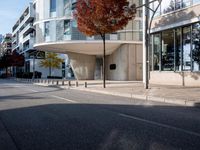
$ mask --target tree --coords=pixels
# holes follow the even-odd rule
[[[103,48],[104,46],[103,53],[103,74],[104,88],[106,87],[105,84],[105,75],[106,77],[105,70],[105,35],[111,33],[116,32],[116,31],[121,29],[128,24],[129,20],[133,19],[135,16],[136,11],[135,6],[134,4],[129,7],[129,2],[126,0],[78,0],[77,3],[75,14],[74,14],[77,20],[78,25],[78,29],[83,33],[88,36],[100,35],[103,41]]]
[[[6,70],[6,77],[8,73],[8,67],[17,66],[15,67],[20,67],[24,66],[24,64],[25,60],[23,55],[22,54],[18,54],[15,50],[12,54],[9,54],[5,53],[0,59],[0,68],[5,68]]]
[[[49,68],[49,75],[50,77],[52,73],[52,69],[59,69],[61,65],[61,64],[64,60],[58,57],[58,54],[54,53],[50,53],[50,52],[46,54],[46,58],[40,62],[40,66],[45,68]]]

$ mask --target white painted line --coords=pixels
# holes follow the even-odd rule
[[[73,103],[79,103],[77,101],[71,100],[61,97],[53,95],[51,95],[52,97],[63,100]]]
[[[153,121],[148,120],[136,117],[130,115],[122,114],[120,112],[119,116],[127,118],[132,119],[146,123],[154,125],[161,127],[162,127],[178,131],[183,132],[187,134],[189,134],[195,136],[200,137],[200,134],[192,131],[187,130],[172,126],[160,123]]]
[[[39,92],[39,91],[31,89],[29,89],[30,91],[35,92]]]

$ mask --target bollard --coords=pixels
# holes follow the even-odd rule
[[[57,80],[56,85],[59,85],[59,81],[58,82]]]
[[[70,88],[71,85],[71,81],[68,81],[68,85]]]
[[[48,84],[50,84],[50,80],[48,80]]]
[[[54,84],[54,80],[52,80],[52,84]]]
[[[87,82],[85,82],[85,88],[87,88]]]
[[[76,87],[80,86],[79,85],[77,80],[76,83]]]
[[[64,79],[62,82],[62,85],[64,85]]]

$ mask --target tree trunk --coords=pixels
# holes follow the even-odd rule
[[[105,62],[106,56],[105,51],[106,53],[105,44],[105,34],[102,35],[103,43],[103,88],[106,88],[106,69]]]
[[[8,67],[6,67],[6,77],[8,77]]]
[[[52,69],[50,65],[49,70],[49,76],[51,76]]]

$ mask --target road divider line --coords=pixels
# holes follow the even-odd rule
[[[136,120],[142,122],[157,126],[170,129],[175,130],[180,132],[184,132],[184,133],[199,137],[200,137],[200,134],[195,132],[191,131],[176,127],[161,123],[160,123],[153,121],[148,120],[133,116],[125,114],[120,113],[119,115],[118,113],[119,116],[127,118]]]
[[[61,97],[53,95],[51,95],[52,97],[63,100],[73,103],[79,103],[77,101],[71,100]]]

